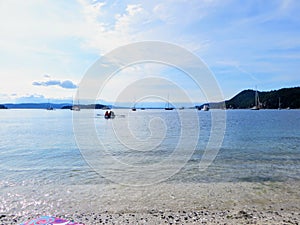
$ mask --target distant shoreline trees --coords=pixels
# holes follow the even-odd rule
[[[259,98],[261,104],[263,109],[276,109],[281,108],[300,109],[300,87],[295,87],[293,88],[283,88],[278,90],[274,90],[265,92],[258,92]],[[230,109],[245,109],[253,107],[255,102],[255,90],[244,90],[235,96],[231,99],[225,102],[226,108]]]

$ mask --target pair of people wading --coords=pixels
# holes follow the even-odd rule
[[[113,111],[106,111],[104,116],[106,120],[107,119],[114,118],[115,116]]]

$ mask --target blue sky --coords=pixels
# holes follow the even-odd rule
[[[300,0],[189,0],[141,1],[89,1],[85,0],[71,1],[50,0],[41,2],[37,0],[19,1],[10,1],[0,1],[0,99],[0,103],[27,101],[31,102],[64,101],[72,99],[75,95],[77,86],[89,67],[103,55],[120,46],[134,42],[147,40],[166,41],[180,46],[192,52],[203,60],[214,75],[226,99],[230,98],[240,91],[257,86],[259,90],[270,90],[300,85],[300,16]],[[141,78],[144,74],[169,77],[174,77],[173,73],[178,75],[177,80],[191,95],[195,102],[205,101],[204,95],[184,76],[175,71],[157,66],[142,65],[138,68],[133,67],[121,72],[119,77],[107,84],[107,93],[102,93],[98,98],[110,101],[117,96],[111,95]],[[155,90],[163,96],[172,92],[171,88],[153,83],[146,87]],[[177,94],[171,94],[175,102]]]

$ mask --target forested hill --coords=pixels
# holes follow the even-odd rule
[[[269,109],[275,109],[279,108],[279,100],[281,108],[292,108],[290,109],[300,108],[300,87],[295,87],[293,88],[284,88],[277,90],[265,92],[258,92],[259,98],[259,100],[262,106],[262,108]],[[237,109],[237,108],[244,109],[253,107],[255,103],[255,90],[244,90],[235,96],[231,99],[226,101],[226,108],[230,108]]]

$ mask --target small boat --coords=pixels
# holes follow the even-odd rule
[[[200,110],[205,111],[209,111],[210,108],[208,103],[204,104],[200,106],[196,106],[197,109]]]
[[[113,111],[106,111],[104,117],[106,119],[114,119],[115,117],[115,115]]]
[[[80,106],[79,105],[75,105],[73,106],[72,106],[71,110],[78,111],[80,111]]]
[[[133,106],[132,111],[136,111],[136,108],[134,107]]]
[[[210,109],[208,104],[204,104],[202,108],[203,111],[209,111],[209,109]]]
[[[261,109],[257,106],[254,106],[250,109],[253,110],[258,110]]]
[[[54,108],[50,105],[45,109],[48,110],[54,110]]]

